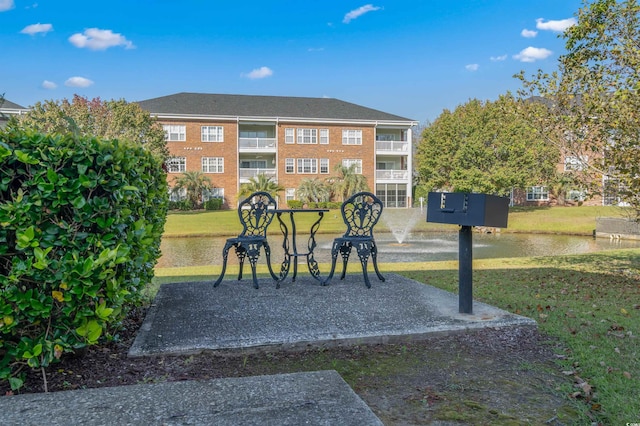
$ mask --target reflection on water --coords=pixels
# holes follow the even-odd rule
[[[621,240],[613,241],[607,239],[575,236],[520,234],[474,234],[473,233],[473,259],[556,255],[588,253],[612,249],[631,248],[640,248],[640,241]],[[435,233],[411,234],[403,244],[398,244],[392,234],[376,234],[379,254],[378,262],[408,262],[456,260],[458,256],[458,233],[452,233]],[[161,245],[162,256],[159,260],[157,267],[221,265],[222,251],[226,238],[218,237],[192,237],[188,238],[164,238]],[[315,250],[315,258],[320,262],[330,262],[330,250],[334,235],[318,234],[316,238],[318,245]],[[271,248],[272,263],[274,266],[283,260],[282,238],[274,235],[269,237]],[[306,239],[303,235],[298,238],[298,252],[306,251]],[[237,259],[232,249],[229,254],[228,264],[237,264]],[[259,263],[265,263],[263,252]]]

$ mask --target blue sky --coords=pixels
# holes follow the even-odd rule
[[[553,71],[565,45],[558,36],[582,6],[582,0],[376,0],[370,1],[330,0],[319,1],[115,0],[106,1],[68,0],[0,0],[0,92],[9,100],[26,107],[47,99],[71,98],[75,93],[89,98],[141,100],[182,92],[318,97],[332,97],[420,121],[433,120],[445,109],[452,109],[470,99],[493,100],[509,90],[515,93],[520,83],[511,76],[523,69],[530,75],[538,70]]]

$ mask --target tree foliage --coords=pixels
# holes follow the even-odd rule
[[[192,209],[200,205],[203,199],[203,192],[210,190],[213,186],[211,180],[203,173],[199,171],[187,171],[174,180],[174,185],[172,188],[172,193],[178,193],[183,189],[186,193],[187,199]]]
[[[363,191],[368,191],[369,187],[365,176],[356,172],[357,164],[354,163],[347,167],[341,164],[337,164],[334,169],[337,173],[336,175],[331,177],[327,181],[333,193],[334,198],[338,198],[343,201],[355,193]]]
[[[301,180],[296,192],[297,198],[303,202],[325,202],[329,201],[331,194],[331,190],[325,182],[317,178],[306,178]]]
[[[640,7],[637,0],[597,0],[590,4],[585,2],[577,14],[577,24],[566,30],[563,36],[566,42],[567,53],[559,58],[557,70],[550,74],[540,72],[527,78],[522,72],[518,76],[523,82],[523,88],[520,92],[522,99],[529,99],[538,96],[546,108],[530,116],[530,122],[550,141],[569,155],[579,159],[581,163],[580,177],[584,185],[589,185],[591,192],[600,191],[603,177],[616,185],[620,200],[633,206],[635,211],[640,215],[640,121],[638,113],[640,109]]]
[[[90,99],[75,95],[71,101],[65,99],[61,101],[48,100],[43,103],[39,102],[34,105],[28,113],[20,116],[10,125],[31,129],[41,133],[69,133],[79,136],[97,137],[108,139],[128,140],[146,147],[160,155],[165,159],[168,157],[168,150],[166,146],[164,130],[147,111],[142,110],[137,103],[128,103],[124,100],[115,100],[103,101],[99,98]]]
[[[514,188],[521,188],[546,182],[553,177],[558,158],[557,150],[552,149],[519,117],[514,98],[509,94],[501,96],[496,102],[472,100],[452,111],[446,110],[432,123],[423,132],[416,156],[418,187],[416,196],[423,196],[430,191],[441,190],[460,192],[474,192],[504,195]]]
[[[258,174],[258,175],[249,179],[249,182],[241,184],[239,193],[239,197],[244,198],[255,192],[262,191],[268,192],[271,196],[277,197],[278,192],[284,191],[284,187],[278,184],[270,177],[264,174]]]

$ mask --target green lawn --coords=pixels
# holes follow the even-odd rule
[[[474,299],[536,320],[541,331],[559,339],[566,348],[558,360],[559,368],[567,377],[566,386],[558,391],[576,402],[582,416],[576,423],[622,424],[640,421],[640,249],[571,256],[474,260]],[[624,215],[620,209],[611,207],[583,207],[562,208],[513,208],[509,215],[509,227],[502,232],[547,232],[591,235],[595,226],[595,217]],[[238,232],[236,213],[228,211],[169,215],[166,229],[167,235],[230,235]],[[382,271],[395,272],[423,283],[457,293],[457,261],[443,262],[395,263],[381,264]],[[189,280],[212,280],[220,271],[220,266],[157,269],[154,285]],[[330,211],[322,222],[323,232],[342,233],[344,228],[338,211]],[[415,228],[421,230],[442,229],[442,225],[419,222]],[[358,273],[356,262],[349,266],[351,272]],[[266,266],[260,265],[260,274],[266,274]],[[327,270],[329,265],[320,265],[321,270]]]

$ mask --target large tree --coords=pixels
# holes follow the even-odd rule
[[[165,135],[162,126],[136,103],[129,103],[124,100],[115,100],[103,101],[99,98],[90,99],[75,95],[71,101],[65,99],[60,101],[48,100],[42,103],[38,102],[25,114],[20,116],[9,126],[16,126],[33,129],[42,133],[72,133],[82,136],[99,137],[105,139],[116,139],[129,140],[146,146],[166,159],[168,155],[165,139]]]
[[[210,190],[213,186],[211,180],[203,173],[199,171],[187,171],[174,180],[172,190],[173,193],[179,193],[184,190],[188,201],[192,209],[198,208],[202,201],[204,192]]]
[[[416,196],[422,196],[430,191],[437,190],[485,193],[503,195],[509,193],[510,189],[549,183],[553,178],[558,158],[558,151],[551,148],[520,118],[514,97],[507,93],[494,102],[489,101],[471,100],[452,111],[446,110],[432,123],[424,129],[416,154],[418,185]]]
[[[266,192],[273,196],[273,197],[277,197],[278,193],[285,189],[270,177],[265,174],[258,174],[257,176],[250,178],[248,182],[241,184],[239,193],[239,197],[245,198],[255,192],[262,191]]]
[[[615,189],[620,201],[630,204],[640,217],[640,116],[640,7],[637,0],[597,0],[589,4],[586,0],[577,14],[577,24],[567,29],[562,36],[566,41],[567,53],[559,58],[557,70],[550,74],[539,71],[534,76],[526,77],[522,72],[518,77],[524,82],[520,94],[523,99],[539,99],[544,107],[528,118],[544,137],[578,162],[577,173],[593,192],[601,190],[602,185]]]
[[[335,197],[339,198],[343,201],[355,193],[363,191],[368,191],[369,189],[366,177],[357,171],[358,164],[353,163],[348,167],[342,164],[337,164],[334,169],[337,174],[327,179],[327,183],[331,189]]]

